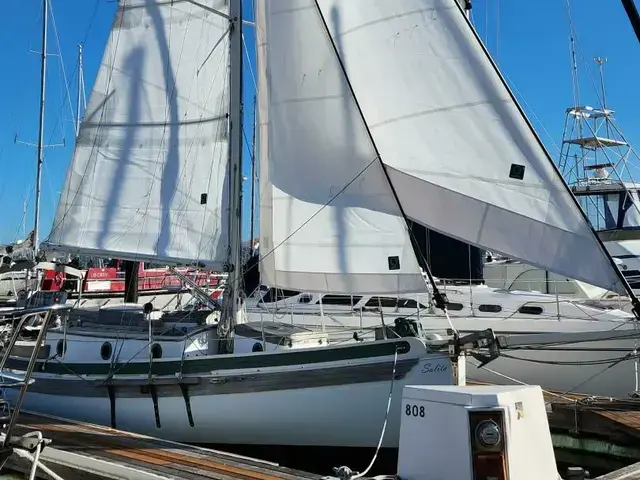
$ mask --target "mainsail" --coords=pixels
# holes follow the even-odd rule
[[[46,248],[136,260],[150,259],[168,263],[199,263],[214,267],[222,265],[228,257],[228,149],[229,75],[228,20],[212,11],[229,12],[226,0],[199,0],[199,6],[186,1],[142,0],[121,0],[81,128]]]
[[[398,203],[408,218],[449,236],[612,291],[625,292],[618,275],[542,145],[462,11],[456,0],[407,0],[400,2],[381,0],[282,0],[257,2],[258,56],[262,77],[258,86],[261,142],[261,250],[265,282],[275,286],[323,291],[331,290],[317,278],[354,278],[355,291],[360,273],[390,274],[385,257],[399,251],[408,260],[406,233],[398,215]],[[346,184],[350,186],[325,207]]]

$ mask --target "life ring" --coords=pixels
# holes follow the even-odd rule
[[[64,280],[63,276],[61,272],[56,272],[54,275],[53,279],[53,283],[59,288],[61,288],[63,284]]]

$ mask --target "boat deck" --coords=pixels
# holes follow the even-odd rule
[[[317,480],[319,476],[282,467],[272,463],[208,449],[181,444],[84,423],[53,417],[21,412],[13,435],[23,435],[32,431],[41,431],[44,438],[52,439],[52,443],[41,452],[41,462],[65,479],[80,478],[84,480],[110,478],[129,478],[138,480],[167,478],[179,480],[204,479],[296,480],[300,479]],[[14,454],[6,467],[23,472],[29,467],[26,461]]]

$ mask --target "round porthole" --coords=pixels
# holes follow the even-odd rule
[[[263,346],[261,343],[255,342],[252,348],[252,352],[262,352],[263,350]]]
[[[160,344],[156,343],[152,345],[151,350],[152,358],[157,359],[161,358],[162,356],[162,348]]]
[[[56,350],[57,356],[64,356],[66,353],[66,344],[65,340],[61,339],[57,341]]]
[[[101,347],[100,354],[101,352],[101,358],[104,360],[108,360],[111,358],[112,352],[112,346],[110,342],[104,342]]]

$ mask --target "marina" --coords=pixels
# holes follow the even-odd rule
[[[0,248],[0,470],[26,479],[235,480],[531,480],[640,479],[640,190],[628,168],[640,166],[640,156],[621,130],[611,105],[626,101],[606,91],[601,51],[587,67],[598,71],[591,104],[585,102],[572,0],[566,0],[572,94],[542,95],[535,102],[565,114],[558,159],[541,137],[542,128],[507,74],[509,62],[499,59],[469,0],[122,0],[96,3],[91,16],[52,0],[39,0],[37,21],[40,42],[38,130],[32,230]],[[78,41],[74,88],[63,67],[61,85],[73,122],[73,142],[60,165],[48,232],[43,227],[42,179],[50,111],[45,95],[53,56],[64,66],[60,36],[74,36],[85,19],[88,31]],[[640,42],[640,17],[633,0],[623,0],[616,22],[631,25]],[[559,47],[546,34],[537,39],[552,55]],[[547,70],[528,60],[542,88]],[[548,0],[544,24],[559,2]],[[13,12],[35,12],[26,4]]]

